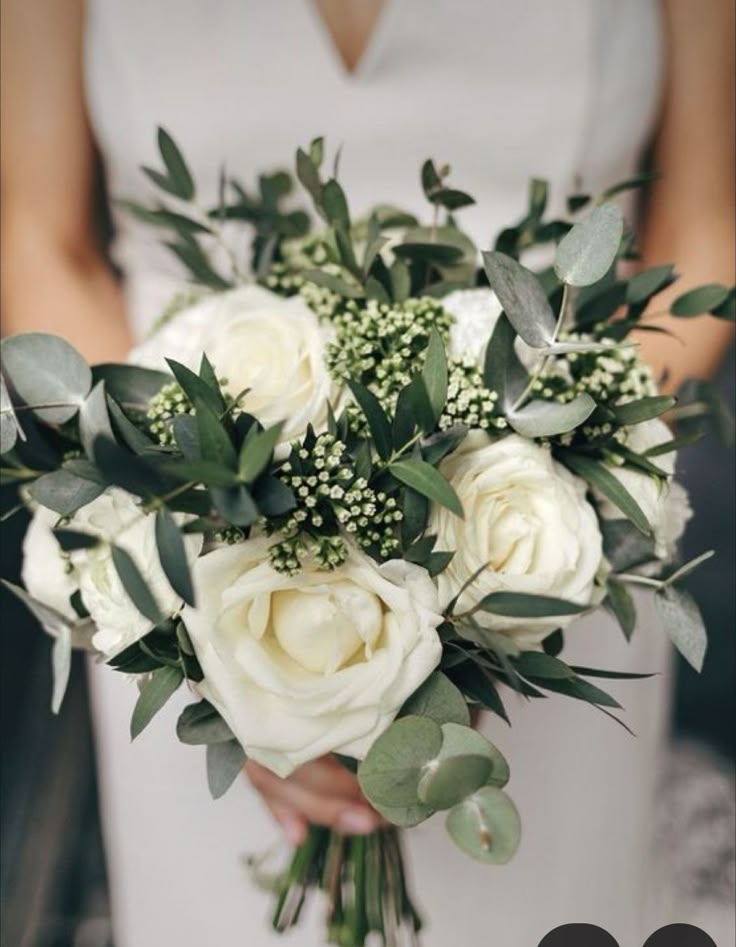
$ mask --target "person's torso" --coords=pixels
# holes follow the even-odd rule
[[[356,214],[381,201],[422,211],[419,166],[427,156],[452,166],[452,183],[475,196],[477,204],[462,213],[461,223],[481,245],[489,245],[497,231],[523,214],[529,177],[541,176],[550,180],[554,206],[561,210],[563,197],[577,181],[595,191],[633,172],[656,115],[662,59],[659,7],[654,0],[388,0],[354,74],[348,74],[311,0],[125,0],[89,0],[86,45],[87,98],[95,135],[104,160],[110,196],[145,199],[153,193],[139,165],[157,163],[155,131],[160,124],[172,133],[193,167],[204,202],[215,201],[220,165],[249,184],[262,171],[291,165],[296,148],[323,134],[331,151],[341,146],[340,176]],[[114,256],[126,277],[128,301],[139,332],[155,318],[169,295],[181,287],[181,271],[149,230],[117,211]]]

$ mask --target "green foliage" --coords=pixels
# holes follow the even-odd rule
[[[237,740],[233,739],[225,742],[208,743],[206,749],[206,758],[208,787],[213,799],[217,799],[223,796],[235,781],[241,772],[246,760],[246,754]]]
[[[512,858],[519,845],[521,833],[520,817],[511,799],[500,789],[494,786],[485,786],[450,810],[446,822],[447,830],[454,842],[465,852],[476,860],[493,864],[504,864]]]
[[[134,708],[130,727],[131,739],[135,739],[148,724],[178,688],[184,678],[180,669],[169,667],[162,667],[152,672],[150,678],[142,685],[138,699]]]
[[[603,278],[617,257],[623,233],[623,218],[620,210],[616,204],[607,202],[599,205],[583,220],[575,225],[562,239],[557,248],[554,267],[560,281],[572,286],[586,286],[596,283]]]
[[[677,649],[689,664],[698,672],[702,670],[707,644],[707,634],[701,613],[693,597],[687,592],[672,585],[667,585],[655,592],[655,605],[662,625]]]
[[[470,717],[466,702],[460,690],[442,672],[434,672],[405,703],[401,711],[401,716],[411,715],[428,717],[440,725],[451,722],[467,726],[470,722]]]

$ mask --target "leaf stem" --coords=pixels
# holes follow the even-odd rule
[[[527,384],[521,394],[514,403],[512,407],[512,412],[517,411],[528,399],[537,381],[544,372],[550,360],[553,356],[544,353],[538,361]],[[550,343],[554,344],[557,340],[563,324],[566,313],[569,295],[569,287],[567,283],[563,283],[563,292],[557,319]]]

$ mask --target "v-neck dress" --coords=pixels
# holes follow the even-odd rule
[[[477,204],[463,213],[462,224],[482,244],[524,212],[528,179],[535,174],[551,180],[553,211],[576,182],[595,191],[633,173],[657,116],[663,60],[659,7],[651,0],[388,0],[354,74],[346,70],[314,5],[301,0],[89,0],[85,53],[89,112],[113,198],[150,198],[140,164],[156,164],[155,127],[162,124],[177,138],[195,170],[203,201],[215,200],[220,163],[249,183],[264,169],[290,165],[296,147],[323,133],[331,147],[342,146],[341,177],[357,214],[379,200],[422,211],[418,166],[428,155],[452,165],[454,183],[476,196]],[[559,697],[531,705],[509,700],[513,727],[491,718],[483,726],[511,760],[513,795],[522,814],[525,835],[518,856],[506,867],[489,867],[472,862],[453,848],[438,817],[413,831],[408,847],[418,896],[427,913],[426,947],[497,944],[506,947],[536,947],[545,933],[562,923],[589,922],[607,928],[623,944],[642,944],[655,775],[667,717],[667,674],[611,687],[623,704],[635,738],[590,707]],[[269,947],[279,941],[266,927],[268,898],[250,884],[242,857],[268,847],[278,835],[261,802],[243,779],[219,802],[209,800],[202,749],[179,745],[173,727],[181,702],[174,700],[132,745],[126,736],[136,688],[104,667],[91,670],[105,838],[117,947]],[[181,283],[182,273],[148,228],[114,209],[116,233],[112,252],[122,274],[131,324],[143,334]],[[667,671],[667,647],[645,611],[631,647],[605,617],[581,621],[567,635],[571,650],[580,664],[639,671]],[[318,910],[283,943],[296,947],[319,947],[323,942]]]

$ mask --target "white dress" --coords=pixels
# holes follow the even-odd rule
[[[453,183],[475,195],[478,205],[463,213],[462,223],[482,244],[523,213],[529,176],[548,177],[557,209],[577,178],[595,191],[633,173],[658,106],[662,51],[658,6],[646,0],[389,0],[355,74],[348,75],[309,0],[93,0],[87,14],[86,69],[89,110],[113,197],[149,197],[139,164],[156,164],[155,129],[160,123],[172,132],[191,161],[207,201],[214,200],[219,163],[249,183],[261,170],[290,164],[296,147],[323,133],[332,148],[343,145],[341,176],[356,213],[378,200],[422,210],[418,166],[428,155],[453,166]],[[437,818],[413,831],[409,847],[418,898],[428,917],[426,947],[496,943],[505,947],[535,947],[547,932],[563,923],[588,922],[607,928],[622,945],[639,945],[654,927],[643,917],[657,760],[667,725],[667,673],[651,680],[614,685],[636,738],[591,708],[560,697],[525,705],[510,699],[513,728],[491,718],[484,726],[511,760],[513,795],[522,814],[525,838],[516,859],[506,867],[479,866],[455,851]],[[117,947],[268,947],[278,940],[265,926],[269,898],[251,887],[242,866],[242,854],[260,851],[275,839],[276,832],[260,801],[243,780],[219,803],[208,799],[202,750],[179,745],[174,735],[175,700],[132,746],[126,735],[135,688],[105,667],[91,670],[105,835]],[[150,230],[118,214],[114,256],[123,273],[131,321],[142,334],[181,283],[178,268]],[[644,615],[631,647],[605,617],[579,623],[567,634],[570,652],[580,663],[624,670],[667,671],[668,653],[660,633]],[[284,942],[309,947],[322,945],[319,911],[306,924]]]

